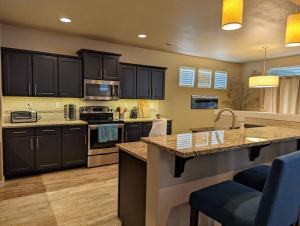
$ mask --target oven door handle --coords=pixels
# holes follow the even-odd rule
[[[97,129],[98,127],[98,125],[89,125],[89,127],[88,125],[89,129]],[[124,128],[124,124],[118,124],[118,128]]]

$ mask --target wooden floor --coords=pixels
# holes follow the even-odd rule
[[[0,226],[83,226],[87,225],[92,226],[114,226],[118,225],[117,218],[117,165],[107,166],[87,169],[87,168],[63,171],[7,181],[4,185],[0,187]]]

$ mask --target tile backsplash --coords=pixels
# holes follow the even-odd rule
[[[129,111],[125,113],[125,117],[129,117],[130,111],[134,106],[138,107],[139,103],[139,100],[131,100],[107,101],[86,101],[82,99],[76,98],[59,98],[37,97],[3,97],[3,122],[10,122],[10,112],[13,110],[28,110],[30,105],[32,110],[38,111],[38,115],[40,115],[42,120],[62,120],[64,116],[63,114],[64,104],[74,104],[77,106],[77,110],[79,110],[79,107],[86,106],[108,106],[114,109],[114,110],[118,107],[124,108],[126,107]],[[160,101],[156,100],[147,100],[149,105],[149,109],[150,117],[155,117],[156,114],[160,113],[159,104]],[[115,113],[114,117],[118,117],[118,113]]]

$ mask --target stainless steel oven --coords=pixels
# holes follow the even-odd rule
[[[98,140],[98,125],[88,125],[88,167],[92,167],[118,163],[118,149],[116,146],[117,143],[123,143],[124,141],[124,125],[125,124],[122,123],[118,124],[118,140],[116,141],[112,141],[103,143],[99,143]]]
[[[104,106],[90,106],[86,107],[80,107],[80,119],[88,122],[88,167],[92,167],[105,165],[118,163],[118,149],[116,146],[116,144],[124,142],[124,121],[114,120],[113,117],[113,110],[108,107]],[[118,124],[118,139],[115,141],[104,142],[102,143],[98,142],[98,126],[104,124]]]
[[[95,80],[85,79],[84,82],[84,99],[87,100],[118,100],[120,97],[120,82],[118,81],[111,81]]]

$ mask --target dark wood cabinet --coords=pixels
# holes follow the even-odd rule
[[[137,98],[140,99],[151,99],[151,68],[149,67],[144,67],[138,66],[137,69]]]
[[[50,135],[36,136],[36,170],[40,171],[44,171],[58,169],[60,168],[61,148],[61,136],[60,134],[58,135]]]
[[[15,50],[10,50],[2,48],[2,61],[3,83],[3,94],[6,96],[32,96],[32,61],[31,54],[24,52]]]
[[[92,50],[82,49],[77,52],[82,58],[83,60],[83,75],[84,79],[91,79],[106,80],[111,81],[118,80],[119,66],[119,57],[122,55],[118,54],[110,53]]]
[[[34,141],[34,130],[27,128],[23,128],[21,129],[9,129],[4,131],[4,172],[6,179],[17,175],[24,175],[33,172],[35,165]]]
[[[62,137],[62,167],[80,166],[86,164],[87,158],[86,143],[87,141],[86,134],[76,133],[72,134],[63,134]]]
[[[125,142],[134,142],[139,141],[142,136],[142,123],[126,123],[125,126]]]
[[[33,76],[34,92],[34,96],[51,97],[58,96],[58,79],[57,62],[57,58],[56,56],[46,55],[34,54],[33,57]]]
[[[47,126],[49,127],[26,128],[4,129],[4,173],[6,178],[21,176],[37,173],[81,166],[86,166],[87,153],[86,126]]]
[[[139,141],[141,137],[148,137],[152,127],[152,121],[148,121],[150,122],[139,122],[129,123],[125,123],[125,142],[134,142]],[[167,125],[167,135],[171,135],[172,131],[172,121],[170,120],[168,120]]]
[[[103,57],[103,80],[107,80],[112,81],[118,80],[119,64],[119,57],[115,56],[105,55]]]
[[[163,69],[157,69],[153,68],[152,71],[151,81],[152,91],[152,99],[163,100],[165,97],[165,70]]]
[[[94,53],[84,53],[82,54],[83,62],[83,75],[85,79],[102,79],[102,73],[103,75],[102,66],[102,55],[101,55]]]
[[[82,97],[82,80],[83,82],[82,73],[82,63],[81,59],[72,58],[60,57],[58,59],[58,66],[59,88],[59,96],[62,97],[78,97],[78,98]]]
[[[143,122],[142,127],[142,137],[148,137],[152,127],[152,122]]]
[[[119,77],[120,81],[121,97],[123,99],[136,99],[137,97],[136,89],[137,89],[136,83],[137,79],[136,74],[136,66],[134,65],[120,64],[120,73]]]

